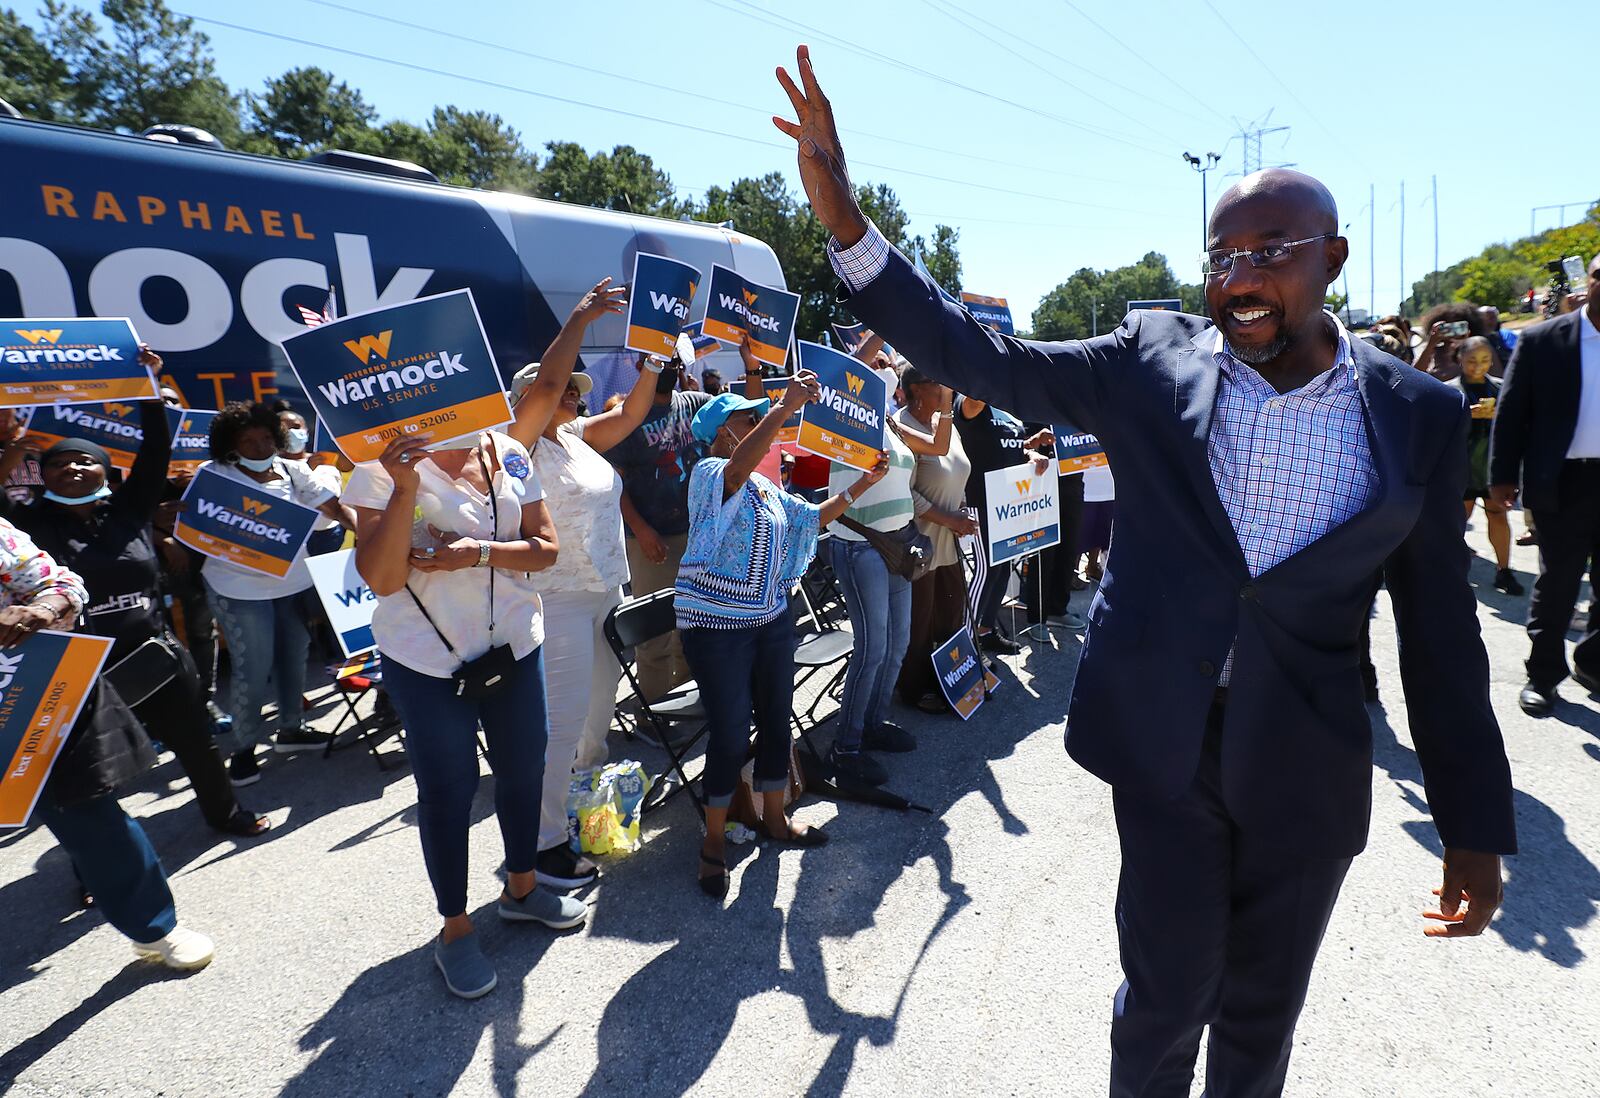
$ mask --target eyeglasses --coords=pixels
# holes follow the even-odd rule
[[[1230,273],[1236,260],[1241,257],[1247,258],[1252,268],[1260,269],[1281,265],[1291,257],[1294,249],[1310,243],[1337,237],[1337,233],[1325,233],[1320,235],[1300,240],[1269,243],[1258,249],[1216,249],[1202,253],[1200,258],[1203,275],[1208,278]]]

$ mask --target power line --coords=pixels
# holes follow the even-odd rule
[[[802,32],[878,63],[887,64],[974,95],[1015,108],[1077,130],[1163,158],[1168,154],[1164,150],[1129,139],[1111,131],[1074,120],[967,85],[895,58],[880,51],[868,50],[854,43],[792,19],[767,12],[743,0],[737,0],[743,6],[735,8],[718,0],[703,0],[708,4],[744,17],[750,17],[776,27],[775,18],[788,26],[778,28]]]
[[[1062,76],[1058,73],[999,41],[980,26],[970,22],[960,10],[942,0],[923,0],[925,5],[973,33],[985,39],[1007,53],[1066,87],[1082,95],[1135,125],[1153,129],[1146,123],[1130,115],[1115,105],[1097,96]],[[1169,135],[1157,134],[1170,140]],[[1006,32],[1009,37],[1017,37]]]
[[[516,47],[378,13],[327,0],[305,0],[312,4],[420,32],[620,81],[659,91],[669,92],[766,117],[772,113],[759,107],[669,85],[656,83],[629,75],[540,54]],[[842,133],[901,145],[946,156],[955,156],[1013,169],[1027,170],[1074,179],[1118,185],[1136,185],[1134,180],[1112,179],[1000,159],[911,141],[901,138],[855,129],[842,129]]]
[[[419,72],[436,77],[441,76],[560,103],[783,151],[792,155],[792,147],[780,143],[603,105],[592,101],[579,100],[447,70],[434,65],[421,65],[298,37],[180,11],[174,13],[198,22],[303,46],[322,49],[372,62]],[[856,160],[857,165],[984,191],[1078,207],[1149,217],[1171,216],[1157,212],[1078,201],[1057,196],[994,186],[868,161]]]
[[[1198,98],[1188,89],[1179,84],[1163,69],[1151,62],[1145,54],[1127,45],[1124,41],[1094,19],[1070,0],[1062,0],[1063,4],[1078,15],[1147,68],[1154,72],[1182,94],[1223,121],[1230,121],[1226,116]]]

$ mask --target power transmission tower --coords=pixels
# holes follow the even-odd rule
[[[1241,127],[1236,135],[1242,146],[1242,169],[1239,175],[1248,175],[1265,167],[1293,167],[1293,162],[1264,164],[1263,147],[1263,138],[1268,135],[1290,132],[1291,127],[1287,125],[1267,126],[1272,112],[1270,109],[1266,115],[1257,121],[1247,124],[1240,122],[1236,117],[1233,121]]]

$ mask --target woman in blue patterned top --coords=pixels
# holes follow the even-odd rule
[[[688,494],[690,521],[687,545],[675,588],[676,613],[685,655],[699,685],[710,723],[703,782],[707,832],[701,853],[700,884],[705,893],[719,899],[727,894],[724,827],[753,716],[757,731],[753,788],[763,796],[764,832],[770,840],[800,846],[821,846],[828,837],[820,829],[796,827],[787,820],[783,804],[788,772],[795,638],[786,597],[815,554],[819,527],[837,519],[859,494],[882,478],[888,466],[883,458],[848,489],[818,505],[787,494],[755,469],[772,448],[782,423],[819,393],[815,374],[800,370],[776,405],[723,392],[694,415],[692,432],[710,451],[691,472]]]

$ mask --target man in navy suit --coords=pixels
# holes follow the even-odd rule
[[[1090,617],[1069,714],[1068,753],[1111,785],[1123,859],[1116,912],[1125,980],[1115,999],[1110,1092],[1115,1096],[1188,1096],[1202,1030],[1211,1026],[1206,1089],[1211,1098],[1280,1095],[1313,961],[1350,860],[1366,843],[1373,749],[1359,666],[1361,626],[1380,579],[1387,581],[1396,618],[1410,725],[1445,854],[1439,907],[1425,933],[1444,938],[1481,934],[1501,901],[1500,855],[1515,850],[1510,774],[1493,711],[1462,532],[1468,420],[1461,395],[1347,334],[1322,303],[1349,254],[1329,192],[1310,177],[1277,169],[1247,177],[1218,201],[1208,231],[1206,301],[1218,328],[1198,316],[1134,312],[1115,333],[1087,341],[1042,344],[996,335],[950,302],[887,243],[857,207],[830,108],[801,46],[798,85],[778,70],[799,120],[774,119],[798,144],[801,176],[856,314],[930,376],[999,407],[1091,430],[1104,444],[1118,480],[1117,534]]]

